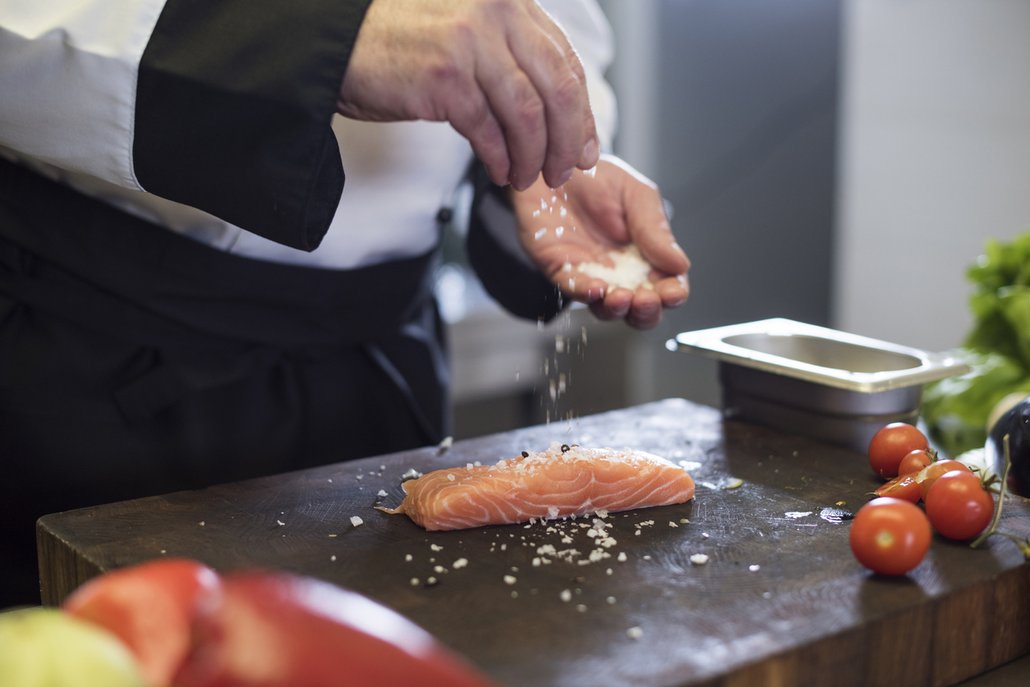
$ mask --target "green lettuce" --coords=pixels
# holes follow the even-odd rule
[[[1011,393],[1030,393],[1030,231],[1007,243],[992,240],[987,243],[984,253],[966,274],[975,287],[969,303],[975,322],[958,353],[972,367],[969,373],[929,385],[925,391],[922,415],[934,439],[947,453],[954,454],[982,446],[986,439],[988,417],[995,405]]]

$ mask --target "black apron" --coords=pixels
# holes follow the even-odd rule
[[[122,212],[12,164],[0,160],[0,571],[0,606],[27,601],[26,588],[38,598],[34,561],[34,520],[43,513],[202,486],[437,443],[449,432],[446,351],[431,287],[435,253],[355,270],[336,271],[287,266],[229,255]]]

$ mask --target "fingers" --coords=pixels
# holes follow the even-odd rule
[[[596,164],[599,153],[595,123],[589,104],[585,76],[579,58],[563,33],[535,3],[527,3],[533,30],[509,31],[508,40],[513,58],[531,85],[539,101],[539,110],[520,109],[495,111],[510,138],[509,153],[512,159],[514,187],[524,189],[541,171],[547,184],[554,188],[567,183],[577,165],[586,170]],[[523,138],[532,145],[522,148]],[[526,130],[524,138],[519,131],[520,126]],[[526,104],[527,99],[515,106]]]
[[[586,74],[578,53],[571,44],[565,31],[551,19],[550,15],[541,7],[534,3],[531,9],[533,15],[542,29],[550,35],[564,55],[576,75],[578,80],[585,88],[587,84]],[[596,166],[600,158],[600,145],[592,110],[588,99],[583,112],[584,120],[584,130],[587,135],[587,142],[582,151],[577,167],[583,170],[589,170]]]

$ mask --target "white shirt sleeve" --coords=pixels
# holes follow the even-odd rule
[[[136,84],[140,59],[166,0],[0,0],[0,93],[15,94],[0,98],[0,143],[9,157],[25,162],[43,163],[74,173],[86,174],[128,189],[140,190],[133,168],[132,150]]]

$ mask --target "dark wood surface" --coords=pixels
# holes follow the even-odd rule
[[[189,556],[222,569],[268,566],[316,576],[363,593],[399,611],[472,660],[507,687],[568,687],[790,684],[874,685],[878,684],[949,685],[1030,652],[1030,568],[1012,543],[996,537],[980,551],[936,538],[927,559],[907,578],[883,579],[863,571],[850,555],[847,522],[834,522],[824,508],[857,509],[877,483],[861,454],[755,426],[723,420],[717,410],[676,399],[457,443],[446,452],[430,448],[197,491],[141,499],[46,516],[38,523],[44,600],[54,604],[92,574],[160,556]],[[687,464],[699,487],[690,504],[611,515],[612,558],[582,565],[564,560],[533,566],[540,545],[589,553],[595,546],[578,522],[508,526],[429,534],[402,516],[388,516],[371,508],[376,501],[399,502],[401,477],[410,467],[422,471],[476,461],[491,462],[555,442],[645,449]],[[1030,533],[1030,504],[1013,498],[1005,506],[1004,527],[1015,532]],[[693,553],[710,556],[704,566],[690,562]]]

